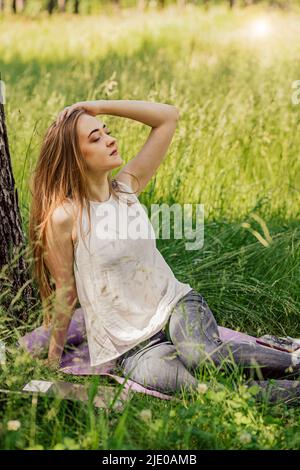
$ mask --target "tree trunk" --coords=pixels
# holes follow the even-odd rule
[[[8,142],[7,131],[5,122],[4,105],[0,101],[0,218],[0,296],[1,300],[0,305],[2,316],[4,315],[9,318],[9,327],[18,326],[21,321],[27,321],[34,300],[33,295],[31,274],[27,272],[27,265],[24,257],[25,249],[24,237],[22,229],[22,223],[18,203],[18,196],[13,175]]]
[[[79,0],[75,0],[74,3],[74,11],[73,9],[74,14],[79,14]]]
[[[24,10],[25,6],[25,0],[13,0],[12,3],[12,9],[13,13],[23,12],[22,11]]]
[[[66,6],[67,0],[58,0],[58,7],[60,12],[65,12],[66,10]]]
[[[5,4],[5,0],[0,0],[0,11],[4,11]]]
[[[47,6],[48,13],[51,15],[52,14],[55,7],[57,3],[57,0],[49,0]]]
[[[144,0],[137,0],[137,10],[141,11],[141,12],[145,11],[146,7],[146,1]]]

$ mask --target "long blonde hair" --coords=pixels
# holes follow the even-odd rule
[[[83,207],[87,208],[89,223],[91,229],[90,206],[87,191],[88,184],[86,174],[87,166],[86,161],[80,150],[77,132],[77,123],[80,116],[87,112],[83,109],[76,109],[58,125],[53,121],[47,130],[42,142],[37,162],[30,183],[30,189],[32,197],[29,220],[29,242],[33,255],[33,266],[32,275],[37,281],[43,306],[43,324],[47,329],[51,323],[51,305],[55,291],[55,284],[44,259],[47,240],[46,231],[47,223],[51,220],[51,216],[56,207],[63,203],[66,199],[71,198],[79,209],[80,219],[80,231],[82,235],[82,217]],[[119,199],[117,192],[131,194],[121,190],[116,180],[108,174],[109,192]],[[131,204],[128,199],[126,204]]]

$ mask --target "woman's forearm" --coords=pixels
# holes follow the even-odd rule
[[[57,362],[59,363],[62,355],[66,340],[69,326],[71,320],[71,316],[58,316],[53,326],[49,343],[48,358],[49,361]]]
[[[49,361],[58,362],[60,361],[66,341],[68,329],[76,306],[77,296],[72,292],[67,295],[62,294],[60,290],[58,290],[54,307],[53,324],[49,343],[48,358]]]
[[[161,103],[156,103],[138,100],[99,100],[99,114],[109,114],[132,119],[143,123],[152,127],[157,127],[167,121],[177,119],[179,115],[178,109],[172,105]]]

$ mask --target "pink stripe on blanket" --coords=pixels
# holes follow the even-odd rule
[[[244,341],[249,342],[253,342],[255,343],[257,338],[253,336],[224,327],[218,326],[218,329],[220,337],[222,341],[226,342],[230,340],[237,342]]]

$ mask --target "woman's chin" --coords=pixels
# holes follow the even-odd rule
[[[122,157],[118,154],[112,157],[114,159],[112,163],[113,163],[118,166],[122,164],[123,162],[123,161]]]

